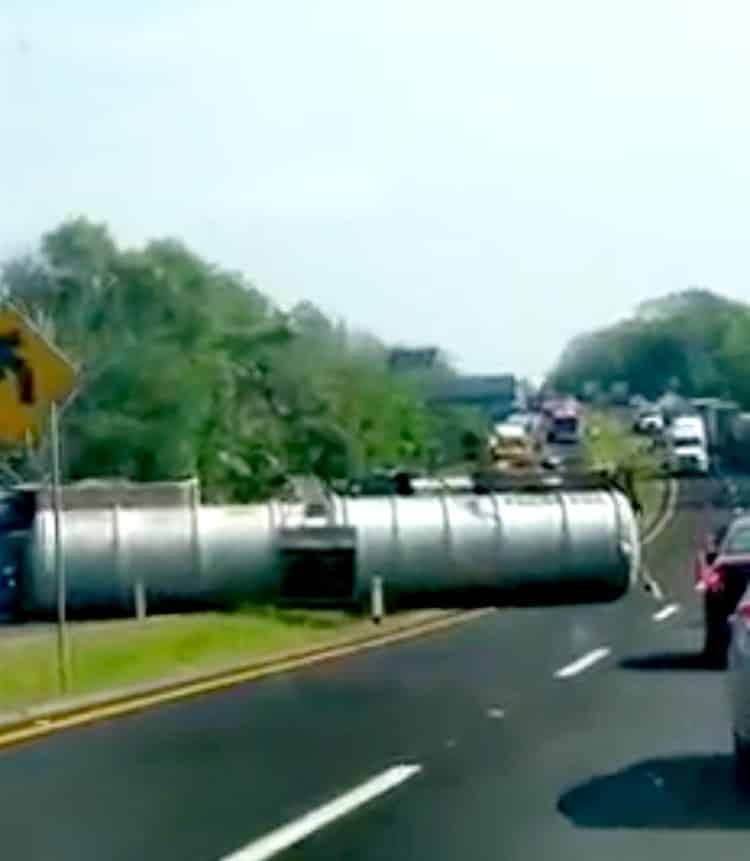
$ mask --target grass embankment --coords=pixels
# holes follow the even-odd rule
[[[607,414],[595,413],[589,417],[587,434],[584,446],[584,456],[588,466],[597,468],[606,467],[631,467],[634,474],[636,492],[643,508],[642,523],[645,531],[651,526],[660,513],[665,491],[664,477],[660,469],[658,459],[650,449],[650,441],[633,433],[618,419]]]
[[[255,609],[226,614],[212,613],[101,623],[83,623],[70,626],[73,677],[70,694],[74,696],[165,679],[180,678],[271,655],[322,644],[373,630],[372,622],[365,617],[339,611]],[[0,712],[51,701],[59,697],[54,627],[0,637]]]

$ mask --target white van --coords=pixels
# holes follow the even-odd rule
[[[669,470],[672,474],[693,473],[706,475],[709,470],[709,460],[705,428],[702,418],[698,416],[680,416],[674,418],[667,431],[668,459]]]

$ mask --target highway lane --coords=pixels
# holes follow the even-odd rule
[[[500,611],[452,631],[199,699],[65,734],[0,754],[0,831],[6,858],[219,859],[403,763],[420,767],[398,787],[329,824],[290,854],[309,858],[471,858],[602,857],[662,857],[665,840],[683,858],[697,857],[697,846],[744,852],[740,830],[749,824],[728,783],[728,726],[720,673],[701,672],[693,658],[701,633],[688,578],[692,553],[707,518],[706,500],[720,497],[708,482],[686,482],[677,518],[649,550],[650,567],[680,611],[655,622],[656,604],[641,592],[612,606]],[[611,652],[575,674],[559,677],[556,673],[605,646]],[[704,812],[707,788],[718,779],[720,801]],[[711,819],[700,831],[685,824],[688,814]]]
[[[700,618],[688,583],[693,544],[702,536],[708,487],[703,482],[685,486],[680,514],[651,552],[651,561],[680,611],[644,624],[633,604],[632,636],[610,636],[614,657],[566,683],[527,688],[517,710],[499,725],[486,725],[463,746],[425,763],[422,774],[393,801],[385,801],[312,838],[296,855],[305,858],[551,858],[574,859],[600,857],[619,859],[743,857],[747,847],[744,829],[750,828],[750,801],[740,798],[733,785],[729,749],[729,719],[722,674],[701,669],[697,656],[701,641]]]
[[[13,858],[100,858],[103,845],[108,858],[218,858],[223,853],[295,816],[396,762],[422,760],[470,739],[498,707],[511,715],[521,702],[524,692],[551,679],[554,671],[589,650],[623,615],[623,604],[601,608],[501,611],[464,628],[216,695],[54,737],[0,754],[0,833]],[[53,811],[54,828],[38,829],[39,810]]]
[[[581,465],[582,449],[581,445],[568,443],[545,443],[545,453],[559,459],[564,469],[572,469]]]

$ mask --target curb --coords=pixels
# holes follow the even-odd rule
[[[38,707],[22,718],[0,721],[0,750],[61,731],[134,713],[158,706],[230,688],[245,683],[403,641],[471,621],[492,612],[494,608],[482,608],[477,610],[459,611],[396,628],[384,634],[367,634],[283,656],[269,657],[222,670],[164,683],[153,683],[120,695],[94,695],[78,703]]]

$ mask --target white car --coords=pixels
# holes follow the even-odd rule
[[[702,419],[696,416],[681,416],[674,419],[667,432],[667,443],[669,467],[673,474],[684,474],[689,473],[706,475],[709,471],[709,459],[705,429]]]
[[[637,429],[640,433],[654,435],[664,433],[665,425],[663,417],[658,411],[649,411],[641,414],[638,419],[636,425]]]
[[[668,468],[672,475],[684,475],[688,474],[707,475],[709,471],[709,457],[704,447],[696,441],[688,440],[681,440],[679,444],[673,445],[668,458]]]
[[[728,674],[733,717],[733,729],[735,758],[738,775],[744,783],[750,782],[750,588],[748,588],[730,618],[731,636],[728,657]]]
[[[510,425],[522,428],[528,434],[532,434],[537,431],[540,421],[540,417],[533,413],[526,413],[518,412],[510,415],[503,424]]]

